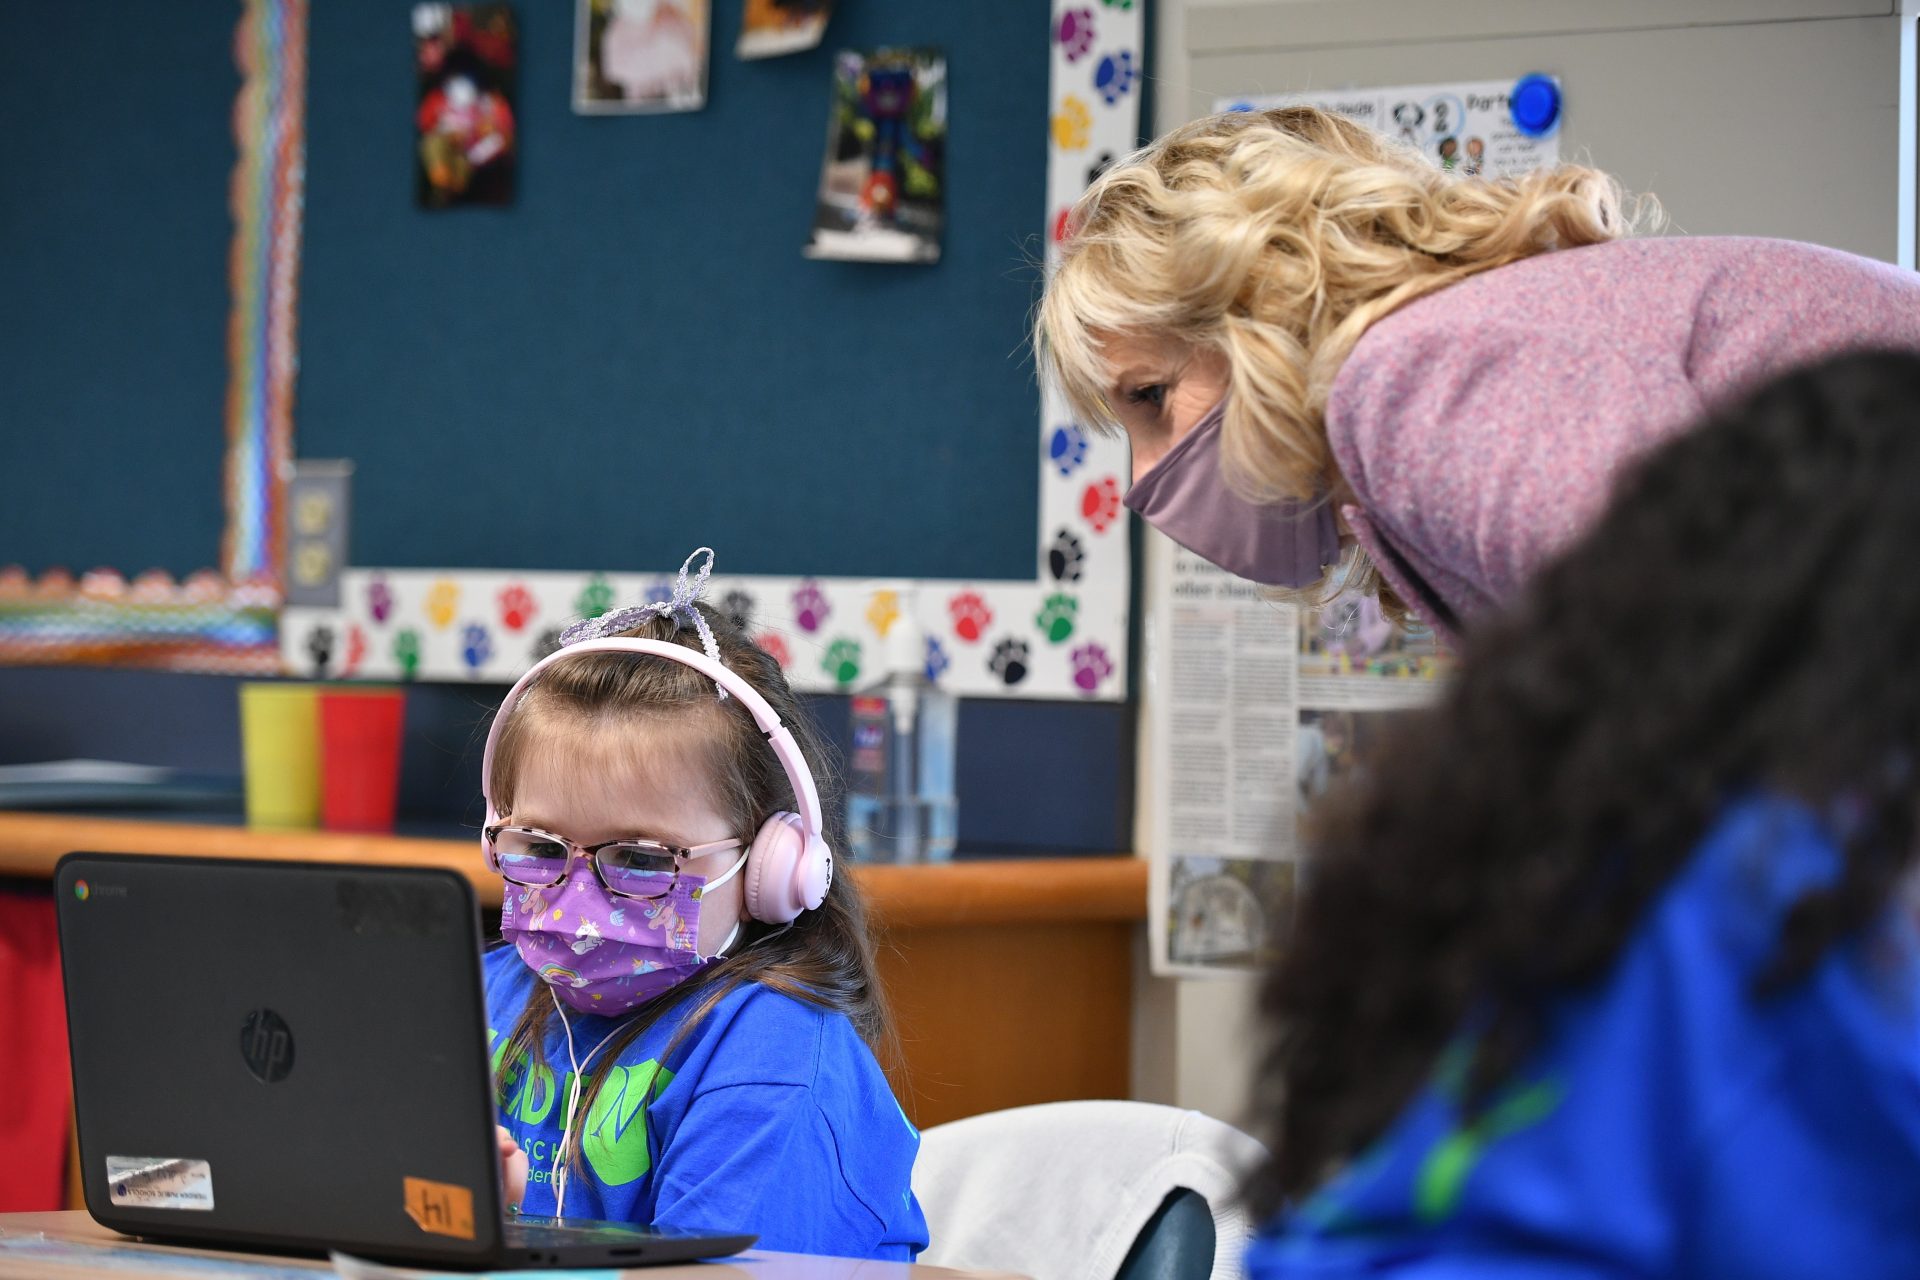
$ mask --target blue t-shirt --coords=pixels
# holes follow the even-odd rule
[[[1746,802],[1730,809],[1643,920],[1604,982],[1553,1007],[1539,1052],[1469,1123],[1458,1108],[1461,1054],[1446,1055],[1431,1082],[1369,1151],[1257,1240],[1247,1259],[1254,1280],[1301,1276],[1488,1277],[1920,1277],[1920,940],[1906,905],[1826,953],[1807,979],[1771,999],[1755,1000],[1749,984],[1776,953],[1780,926],[1793,901],[1836,878],[1842,863],[1832,838],[1806,809],[1783,802]]]
[[[650,1028],[614,1061],[585,1057],[619,1021],[566,1011],[586,1076],[572,1129],[584,1134],[583,1161],[566,1174],[566,1215],[697,1230],[755,1232],[765,1250],[909,1261],[929,1242],[926,1222],[909,1184],[920,1136],[903,1113],[871,1051],[845,1016],[749,983],[729,994],[662,1060],[663,1052],[684,1019],[677,1010]],[[528,1155],[530,1172],[521,1212],[546,1217],[556,1210],[550,1177],[572,1081],[565,1032],[554,1016],[543,1069],[509,1071],[499,1103],[500,1120]],[[496,1072],[508,1037],[531,993],[548,999],[544,988],[511,947],[499,947],[483,958],[491,1044]],[[590,1112],[583,1103],[592,1080],[611,1071]]]

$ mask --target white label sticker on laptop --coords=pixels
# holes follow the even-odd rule
[[[181,1158],[107,1156],[106,1160],[109,1198],[116,1207],[210,1211],[215,1207],[210,1164],[206,1160]]]

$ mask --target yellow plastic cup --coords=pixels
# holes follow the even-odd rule
[[[321,799],[318,716],[318,687],[311,684],[247,682],[240,689],[245,807],[248,826],[276,828],[314,828],[318,823]]]

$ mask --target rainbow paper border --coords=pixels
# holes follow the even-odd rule
[[[267,673],[281,670],[276,618],[281,599],[284,489],[292,455],[295,324],[304,178],[307,0],[245,0],[235,39],[235,61],[243,79],[232,114],[237,156],[230,192],[234,234],[229,257],[231,300],[228,328],[227,446],[224,491],[226,518],[219,572],[203,571],[180,583],[155,570],[128,582],[112,569],[97,569],[76,580],[64,570],[50,570],[34,582],[19,568],[0,570],[0,663],[110,663],[186,670]]]

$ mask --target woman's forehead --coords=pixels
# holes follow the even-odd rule
[[[1184,362],[1188,353],[1184,345],[1176,340],[1137,332],[1095,334],[1098,349],[1109,376],[1116,381],[1126,380],[1130,374],[1150,372],[1164,373],[1169,367]]]

